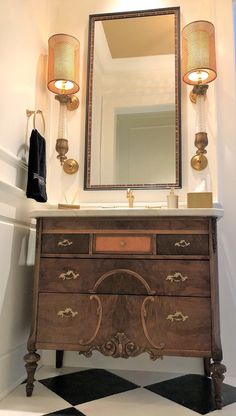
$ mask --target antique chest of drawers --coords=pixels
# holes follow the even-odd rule
[[[226,368],[221,362],[222,356],[220,336],[218,296],[216,219],[212,217],[129,217],[97,217],[43,217],[37,219],[37,234],[34,295],[31,332],[28,343],[28,353],[25,357],[28,380],[26,387],[27,395],[32,395],[34,376],[39,358],[36,349],[48,349],[77,351],[89,357],[95,349],[107,356],[129,358],[146,352],[153,359],[170,355],[174,356],[203,357],[206,376],[211,376],[214,382],[217,408],[221,408],[221,386]]]

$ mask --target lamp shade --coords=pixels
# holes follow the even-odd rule
[[[79,41],[75,37],[65,34],[55,34],[49,38],[48,45],[48,89],[56,94],[73,94],[79,91],[79,57],[80,45]]]
[[[195,85],[208,83],[214,80],[217,76],[216,69],[215,46],[215,32],[214,25],[207,21],[196,21],[185,26],[182,32],[182,65],[183,81],[188,84]]]

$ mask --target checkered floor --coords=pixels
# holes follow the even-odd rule
[[[10,394],[0,402],[0,416],[28,416],[53,415],[102,416],[145,416],[178,416],[205,415],[210,413],[211,415],[232,416],[236,414],[236,380],[231,380],[223,384],[223,394],[224,406],[220,413],[215,408],[213,395],[214,391],[212,385],[211,380],[200,375],[183,375],[166,373],[114,370],[69,368],[55,369],[43,366],[36,374],[36,380],[33,396],[28,399],[25,395],[25,383],[21,384]]]

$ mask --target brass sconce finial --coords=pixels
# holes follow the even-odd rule
[[[58,132],[58,138],[56,144],[56,150],[58,154],[57,158],[59,159],[64,171],[69,174],[72,174],[77,172],[79,168],[78,162],[73,159],[67,159],[66,153],[67,153],[69,149],[67,135],[67,110],[71,111],[77,109],[79,105],[79,99],[73,94],[79,91],[79,41],[75,37],[64,34],[57,34],[50,37],[48,43],[49,47],[48,66],[48,89],[56,94],[55,99],[59,101],[60,105],[60,110]]]
[[[216,77],[215,40],[215,33],[213,24],[207,21],[197,21],[191,23],[184,27],[182,41],[183,39],[182,52],[183,81],[186,83],[194,86],[190,94],[190,100],[197,105],[197,131],[195,135],[195,145],[197,148],[196,155],[192,157],[191,162],[192,168],[199,171],[205,169],[208,164],[207,157],[204,155],[208,152],[205,149],[208,144],[208,139],[206,131],[205,114],[205,100],[209,82],[213,81]]]

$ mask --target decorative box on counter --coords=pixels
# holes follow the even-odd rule
[[[212,192],[195,192],[191,193],[187,193],[187,207],[190,208],[212,208],[213,204],[212,199]]]

